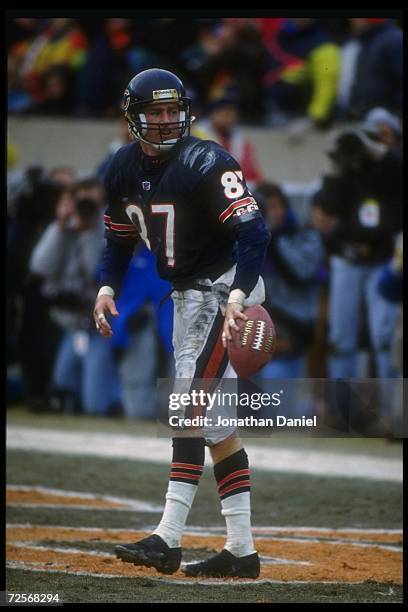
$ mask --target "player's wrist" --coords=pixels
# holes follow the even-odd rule
[[[114,297],[115,293],[114,289],[112,287],[108,286],[104,286],[100,288],[97,295],[97,299],[102,296],[104,296],[106,295],[112,298]]]
[[[228,298],[228,304],[234,303],[243,306],[246,298],[246,294],[241,289],[237,288],[231,291]]]

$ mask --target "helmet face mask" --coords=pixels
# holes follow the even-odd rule
[[[178,77],[172,73],[161,69],[150,69],[140,73],[133,78],[125,91],[122,106],[128,125],[129,132],[134,138],[151,146],[158,150],[169,150],[183,138],[189,135],[192,122],[194,118],[191,114],[191,99],[185,96],[184,86]],[[148,121],[145,114],[153,108],[155,104],[166,105],[170,104],[178,106],[179,116],[177,121],[166,122]]]
[[[125,117],[128,122],[128,127],[129,131],[134,138],[152,146],[159,150],[168,149],[175,145],[178,141],[190,134],[191,124],[194,119],[191,115],[191,103],[187,100],[176,104],[179,108],[179,117],[178,121],[170,122],[148,122],[146,115],[146,111],[155,103],[147,104],[137,103],[125,112]],[[174,100],[160,100],[160,103],[173,102],[174,104]]]

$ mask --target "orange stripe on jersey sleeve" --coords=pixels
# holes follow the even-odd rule
[[[119,224],[111,222],[110,225],[111,229],[112,229],[118,232],[125,232],[136,233],[136,229],[134,225],[132,224]]]
[[[247,197],[240,200],[238,200],[230,204],[219,216],[219,220],[223,223],[231,216],[236,209],[249,204],[254,203],[255,203],[255,201],[253,197]]]

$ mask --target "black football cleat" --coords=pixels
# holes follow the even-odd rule
[[[237,557],[225,549],[219,553],[202,562],[187,564],[183,569],[186,576],[197,577],[228,577],[251,578],[257,578],[260,573],[260,563],[257,551],[251,554],[243,557]]]
[[[165,574],[172,574],[178,570],[180,566],[182,554],[181,547],[173,548],[169,547],[160,536],[153,534],[133,544],[117,545],[115,549],[116,556],[123,561],[131,563],[137,566],[154,567],[158,571]]]

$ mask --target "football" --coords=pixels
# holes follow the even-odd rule
[[[228,342],[228,354],[231,364],[239,377],[247,378],[253,376],[263,368],[273,356],[276,348],[276,334],[274,325],[267,311],[260,304],[247,308],[244,312],[248,319],[247,321],[236,319],[239,331],[231,330],[232,340]]]

